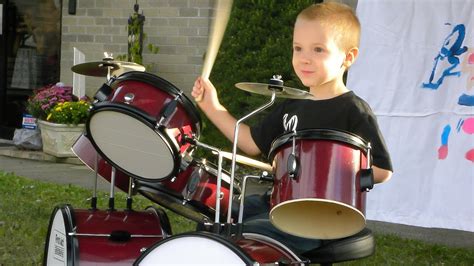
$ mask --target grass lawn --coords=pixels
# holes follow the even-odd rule
[[[0,265],[41,265],[49,219],[54,206],[65,203],[71,204],[75,209],[82,209],[89,208],[90,204],[87,199],[91,197],[91,191],[77,186],[52,184],[23,178],[10,173],[5,173],[0,170]],[[376,234],[376,254],[370,257],[362,260],[343,264],[352,265],[474,265],[474,250],[455,248],[429,244],[418,241],[404,239],[391,235],[384,235]],[[173,229],[174,234],[192,231],[196,224],[171,212],[167,212]],[[150,205],[157,205],[138,195],[134,200],[134,209],[141,210]],[[108,194],[98,192],[98,205],[100,209],[107,209]],[[125,193],[118,192],[116,196],[116,208],[122,210],[125,206]]]

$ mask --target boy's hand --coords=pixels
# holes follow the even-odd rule
[[[212,107],[217,108],[220,104],[217,96],[217,92],[213,84],[208,80],[201,77],[198,77],[195,82],[192,90],[191,94],[194,98],[200,108],[205,110]]]

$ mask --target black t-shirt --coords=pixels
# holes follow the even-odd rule
[[[325,100],[286,100],[281,104],[275,107],[270,114],[265,117],[262,121],[251,128],[251,134],[254,141],[264,155],[268,155],[273,141],[279,136],[284,133],[295,130],[310,129],[329,129],[346,131],[354,134],[371,143],[372,149],[373,165],[385,169],[393,171],[391,161],[383,138],[377,123],[376,118],[368,104],[362,99],[351,91],[335,97]]]

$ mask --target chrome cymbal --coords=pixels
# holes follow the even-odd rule
[[[145,67],[141,65],[132,62],[120,61],[106,60],[101,61],[89,62],[75,65],[70,69],[75,73],[84,75],[89,76],[101,77],[105,77],[109,74],[109,70],[111,76],[118,76],[126,72],[133,71],[145,71]]]
[[[314,98],[312,94],[302,90],[284,86],[261,83],[243,82],[235,84],[236,87],[242,90],[262,95],[272,95],[272,90],[276,92],[276,97],[282,98],[299,99],[310,99]]]

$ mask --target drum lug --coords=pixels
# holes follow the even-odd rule
[[[374,184],[373,169],[371,168],[367,169],[361,169],[359,173],[360,185],[360,191],[363,192],[367,192],[371,189],[373,188]]]
[[[124,95],[124,102],[125,104],[129,104],[133,103],[134,97],[135,99],[135,94],[131,93],[128,93]]]
[[[288,176],[291,178],[296,180],[299,170],[299,162],[297,157],[296,157],[293,153],[288,156],[287,164],[287,168]]]

